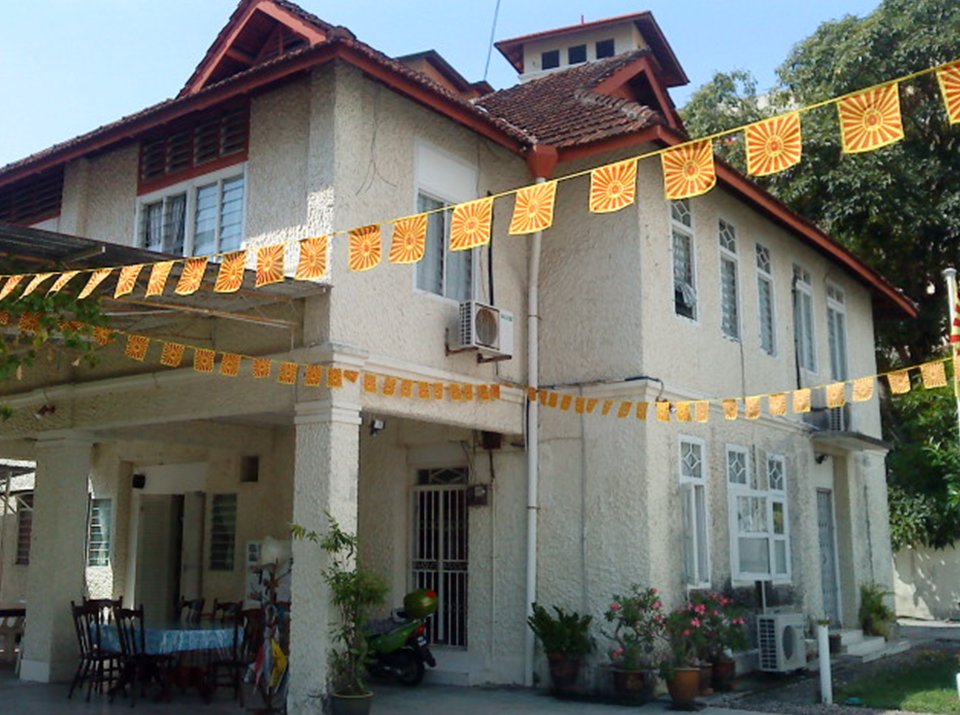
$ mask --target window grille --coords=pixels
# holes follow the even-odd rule
[[[720,219],[719,228],[721,283],[721,323],[722,331],[725,336],[736,340],[740,339],[739,318],[738,274],[737,267],[735,227]]]
[[[60,214],[63,188],[63,168],[60,167],[0,189],[0,221],[23,225],[31,225]]]
[[[470,300],[473,295],[473,270],[474,250],[449,251],[447,247],[450,215],[449,211],[436,211],[445,205],[439,199],[420,193],[418,197],[418,212],[435,211],[428,216],[428,225],[426,245],[424,257],[417,265],[416,274],[416,284],[418,289],[446,297],[459,302]]]
[[[800,367],[812,372],[816,372],[816,363],[813,320],[813,307],[812,286],[809,272],[798,266],[794,266],[794,307],[795,339],[798,363]]]
[[[756,251],[758,278],[758,309],[759,315],[761,348],[770,355],[775,355],[776,351],[775,340],[772,266],[770,252],[765,246],[757,244]]]
[[[216,494],[212,497],[210,567],[210,571],[232,571],[234,567],[237,514],[237,494]]]
[[[16,565],[28,565],[30,560],[30,549],[32,538],[32,526],[34,498],[33,494],[26,494],[17,498],[17,536]]]
[[[105,566],[109,565],[111,546],[112,500],[108,498],[98,498],[91,501],[88,537],[88,566]]]
[[[758,460],[761,466],[752,471],[746,448],[727,445],[727,464],[731,519],[732,565],[735,580],[754,580],[763,578],[788,579],[790,575],[789,554],[789,526],[787,518],[786,487],[786,464],[783,456],[772,454]]]
[[[694,270],[692,219],[687,200],[671,202],[674,296],[675,313],[691,319],[696,319],[696,306],[697,300]]]
[[[680,442],[680,479],[685,581],[688,585],[699,586],[709,583],[709,543],[706,490],[706,481],[704,477],[704,448],[702,443],[685,437]]]

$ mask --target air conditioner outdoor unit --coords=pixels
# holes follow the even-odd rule
[[[475,301],[465,301],[459,305],[459,319],[453,337],[453,345],[448,347],[453,351],[476,350],[483,356],[489,359],[510,359],[513,351],[513,314]]]
[[[761,671],[785,673],[803,668],[806,663],[806,654],[804,634],[804,616],[799,613],[780,613],[778,614],[765,614],[757,616],[758,628],[759,662]]]

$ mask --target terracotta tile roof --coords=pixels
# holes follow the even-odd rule
[[[593,142],[624,134],[635,133],[656,124],[666,124],[663,116],[652,108],[627,99],[598,94],[592,90],[616,72],[648,54],[649,50],[643,49],[559,71],[480,98],[475,102],[487,111],[532,135],[539,142],[554,145],[559,149]]]

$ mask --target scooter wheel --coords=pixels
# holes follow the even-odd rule
[[[404,649],[402,653],[404,657],[398,668],[399,673],[398,676],[400,683],[406,686],[415,686],[421,683],[425,674],[425,666],[422,660],[411,650]]]

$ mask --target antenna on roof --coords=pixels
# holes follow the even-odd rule
[[[497,0],[493,19],[488,47],[488,52],[486,60],[484,73],[483,77],[483,81],[486,81],[488,74],[491,57],[494,44],[494,40],[500,5],[500,0]]]

